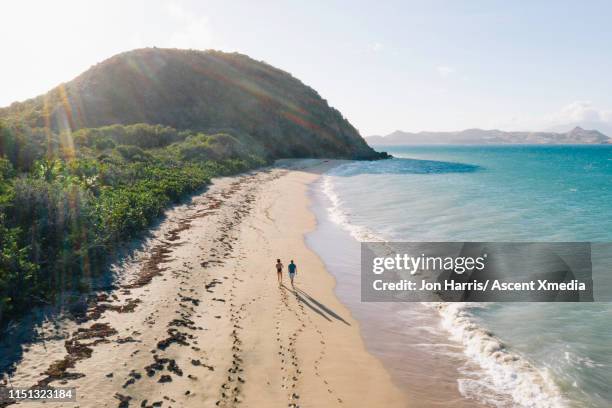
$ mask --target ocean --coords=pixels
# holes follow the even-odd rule
[[[371,162],[350,162],[333,169],[312,187],[313,210],[317,217],[319,227],[307,237],[308,244],[318,253],[337,280],[337,293],[361,322],[363,336],[368,348],[388,366],[393,377],[425,406],[566,407],[612,407],[612,303],[558,303],[364,304],[359,300],[359,241],[584,241],[600,243],[612,243],[612,146],[406,146],[385,148],[395,159]]]

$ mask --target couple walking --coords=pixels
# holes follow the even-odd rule
[[[292,287],[294,286],[294,278],[297,272],[297,267],[293,260],[291,260],[290,263],[287,268],[288,269],[289,277],[290,278]],[[282,271],[284,266],[280,259],[277,259],[276,267],[278,280],[280,286],[282,283]]]

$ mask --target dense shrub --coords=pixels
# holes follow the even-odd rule
[[[173,128],[165,126],[141,123],[126,126],[118,125],[114,125],[91,129],[87,128],[78,130],[73,136],[75,144],[82,146],[94,147],[99,150],[111,148],[118,144],[137,146],[144,149],[165,147],[171,144],[185,139],[191,132],[180,132]]]
[[[127,145],[121,145],[115,149],[122,157],[128,161],[147,161],[150,157],[144,150],[137,146]]]
[[[4,123],[0,120],[0,158],[5,158],[9,160],[16,169],[27,171],[31,170],[33,163],[45,154],[46,149],[56,149],[58,145],[58,141],[54,136],[47,137],[43,129],[34,129],[16,125],[11,125]]]
[[[5,150],[0,161],[0,323],[42,300],[51,300],[68,290],[85,290],[90,287],[93,278],[102,273],[118,246],[142,232],[171,204],[203,187],[215,176],[233,174],[266,163],[266,159],[256,154],[242,141],[246,136],[235,137],[228,134],[207,135],[196,133],[177,132],[170,128],[145,125],[111,126],[100,129],[85,129],[74,134],[74,139],[52,134],[46,139],[28,139],[35,131],[0,125]],[[38,153],[28,158],[26,166],[22,155],[25,150]],[[144,142],[135,137],[148,137],[153,134],[160,136]],[[50,141],[45,148],[41,145]]]
[[[19,240],[20,232],[18,228],[8,228],[5,223],[5,215],[0,213],[0,322],[7,320],[16,307],[19,308],[31,301],[30,295],[34,294],[38,286],[36,281],[38,276],[39,269],[37,265],[29,260],[29,247],[20,245]]]

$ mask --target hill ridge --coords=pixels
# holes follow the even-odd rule
[[[0,109],[0,118],[34,128],[47,127],[58,133],[118,124],[129,125],[140,123],[169,126],[177,129],[210,132],[216,129],[230,129],[239,134],[248,134],[261,144],[272,157],[333,157],[367,159],[380,157],[365,142],[359,133],[338,110],[330,106],[316,91],[288,73],[265,62],[257,61],[244,54],[209,50],[204,51],[163,48],[142,48],[120,53],[94,65],[70,81],[61,84],[44,94]]]

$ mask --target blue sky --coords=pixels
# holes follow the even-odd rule
[[[92,65],[118,52],[145,46],[207,49],[211,48],[241,52],[286,70],[312,87],[337,108],[365,135],[389,133],[394,130],[457,130],[473,127],[530,130],[556,129],[563,130],[578,124],[612,133],[612,1],[392,1],[384,2],[336,1],[197,1],[183,0],[149,1],[141,0],[123,1],[111,0],[38,2],[22,0],[0,4],[0,49],[2,53],[0,83],[0,106],[40,94],[61,82],[69,80]]]

